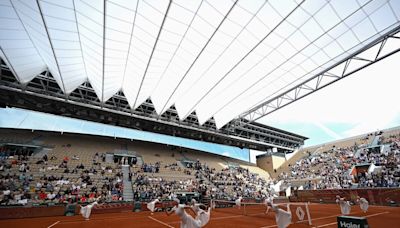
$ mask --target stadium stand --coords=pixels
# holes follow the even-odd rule
[[[263,186],[269,176],[266,172],[251,164],[237,160],[202,152],[151,143],[114,139],[96,136],[73,134],[63,134],[48,132],[32,132],[21,130],[1,129],[0,136],[3,143],[1,154],[1,181],[0,190],[3,190],[1,205],[50,204],[73,202],[86,203],[101,195],[109,202],[127,200],[137,200],[148,201],[157,197],[170,198],[174,192],[196,192],[201,193],[202,197],[218,196],[222,198],[228,197],[233,198],[239,195],[251,197],[261,197],[260,191],[266,191]],[[22,151],[17,151],[10,155],[10,149],[3,146],[7,143],[21,143],[25,146],[38,146],[37,150],[27,155]],[[230,173],[230,179],[222,183],[220,177],[225,173]],[[113,155],[111,162],[106,160],[109,155]],[[127,159],[130,155],[131,160]]]
[[[295,162],[291,161],[288,162],[289,171],[280,173],[278,178],[294,187],[301,187],[296,185],[303,185],[304,189],[331,189],[352,188],[375,187],[400,187],[400,161],[399,156],[400,150],[400,133],[398,129],[389,131],[372,133],[360,138],[355,138],[341,142],[337,144],[329,144],[321,147],[313,153],[309,153]]]
[[[175,196],[187,200],[193,197],[204,203],[209,203],[211,199],[223,202],[219,206],[225,207],[239,197],[243,197],[247,208],[233,213],[261,212],[257,202],[274,195],[276,202],[287,202],[285,195],[292,201],[307,201],[331,203],[338,190],[341,195],[351,198],[356,190],[359,195],[373,194],[371,204],[391,205],[397,202],[397,193],[390,193],[386,189],[398,189],[400,185],[400,129],[383,131],[300,150],[282,165],[275,176],[251,163],[209,153],[167,145],[98,136],[36,131],[0,129],[1,144],[0,155],[0,206],[11,209],[5,212],[3,218],[15,218],[12,208],[23,205],[26,212],[17,213],[19,217],[41,216],[52,215],[42,207],[54,208],[55,216],[63,212],[60,206],[64,207],[73,204],[87,205],[101,195],[106,203],[93,213],[105,213],[132,210],[146,210],[146,203],[158,198],[164,200],[157,210],[163,210],[171,206]]]

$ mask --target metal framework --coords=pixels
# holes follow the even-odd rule
[[[198,140],[206,141],[260,150],[267,150],[275,147],[282,151],[292,151],[300,146],[304,144],[305,137],[257,123],[249,123],[244,126],[240,126],[233,128],[229,124],[220,129],[216,128],[215,122],[212,118],[204,124],[200,126],[195,113],[190,114],[185,120],[180,121],[176,110],[173,106],[160,116],[156,112],[150,99],[145,102],[135,110],[131,109],[123,92],[119,92],[113,96],[105,103],[101,102],[89,82],[85,82],[72,92],[66,97],[49,71],[43,72],[26,85],[23,85],[17,81],[10,68],[9,68],[2,59],[0,70],[0,103],[4,103],[8,106],[19,107],[73,117],[138,129],[191,138]],[[45,110],[43,109],[51,105],[51,108]],[[57,106],[52,104],[58,102]]]
[[[385,34],[361,50],[311,78],[303,83],[288,89],[263,103],[247,111],[220,129],[217,129],[213,118],[200,126],[195,111],[181,121],[176,110],[173,106],[160,116],[156,112],[150,99],[134,110],[130,106],[124,94],[120,91],[104,103],[100,101],[89,82],[85,82],[66,97],[49,71],[44,71],[27,84],[20,84],[11,69],[2,59],[0,70],[0,82],[1,102],[7,105],[26,108],[41,111],[44,104],[39,98],[62,103],[53,110],[46,111],[55,113],[62,111],[64,115],[96,121],[103,122],[107,121],[112,124],[144,130],[148,130],[201,140],[261,150],[267,150],[276,147],[287,152],[304,144],[305,137],[260,124],[255,121],[325,87],[396,53],[400,51],[400,25]],[[17,94],[13,100],[6,96],[13,93]],[[30,101],[35,106],[28,106],[23,99]],[[90,113],[94,110],[100,110],[104,113]],[[151,122],[145,126],[142,121]],[[109,116],[105,113],[118,114]]]
[[[261,118],[286,106],[319,90],[333,83],[349,76],[367,67],[400,51],[400,25],[379,38],[374,42],[340,62],[314,76],[302,83],[286,90],[270,99],[240,115],[237,119],[231,121],[231,125],[235,127],[240,126],[247,125]]]

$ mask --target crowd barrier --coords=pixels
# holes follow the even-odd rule
[[[8,207],[0,208],[0,219],[4,219],[23,218],[41,217],[56,216],[63,216],[65,211],[65,206],[63,205],[59,205],[61,206],[49,206],[27,207]]]
[[[358,196],[366,198],[371,204],[378,205],[391,206],[400,205],[400,188],[363,188],[361,189],[340,189],[318,190],[298,190],[293,192],[293,196],[289,197],[291,201],[309,202],[320,203],[335,203],[336,195],[338,195],[354,202]]]
[[[42,206],[24,207],[18,206],[4,207],[0,208],[0,219],[14,219],[21,218],[44,217],[59,216],[63,216],[67,214],[72,215],[78,215],[81,207],[76,204],[70,204],[68,205]],[[102,204],[97,206],[92,210],[92,214],[115,213],[125,212],[130,211],[148,211],[147,207],[147,203],[143,202],[124,202],[120,203]],[[177,203],[174,201],[164,201],[164,202],[156,204],[156,207],[164,209],[173,207]]]
[[[301,190],[293,191],[293,196],[290,197],[290,201],[297,202],[329,203],[335,203],[336,195],[338,195],[354,202],[358,196],[366,198],[370,203],[374,205],[395,206],[400,205],[400,188],[366,188],[364,189],[342,189],[320,190]],[[55,206],[20,207],[8,207],[0,208],[0,219],[25,218],[35,217],[62,216],[66,213],[66,205],[57,205]],[[100,205],[92,210],[92,213],[96,214],[107,213],[116,213],[128,211],[147,211],[146,203],[142,202],[126,202],[122,203],[116,203]],[[157,208],[167,208],[172,207],[177,203],[173,201],[165,201],[156,205]],[[74,205],[69,210],[75,214],[79,214],[79,206]]]
[[[160,203],[156,203],[156,208],[161,208],[163,209],[167,208],[171,208],[176,205],[178,204],[174,201],[164,201]],[[147,203],[143,202],[142,201],[140,210],[143,211],[149,211],[149,209],[147,207]]]
[[[133,211],[134,206],[133,203],[133,202],[128,203],[118,203],[106,204],[100,205],[95,207],[92,211],[93,214],[112,213],[117,213],[129,211]]]

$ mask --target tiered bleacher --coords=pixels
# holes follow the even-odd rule
[[[149,201],[156,198],[171,199],[178,194],[184,195],[195,194],[201,199],[235,199],[240,196],[244,198],[262,199],[276,193],[276,184],[281,182],[281,188],[287,186],[297,189],[342,189],[380,187],[400,187],[400,132],[379,132],[343,142],[310,148],[291,159],[284,165],[287,171],[278,172],[277,178],[271,179],[268,173],[252,164],[218,155],[163,145],[93,136],[3,129],[0,133],[0,205],[47,205],[71,203],[88,203],[100,196],[107,202],[138,201]]]
[[[0,154],[0,201],[2,205],[47,205],[76,202],[81,203],[91,202],[100,195],[108,202],[115,202],[124,201],[124,188],[132,188],[133,200],[138,201],[148,201],[158,197],[170,200],[176,193],[196,193],[202,198],[216,197],[220,198],[235,197],[239,195],[249,197],[260,197],[266,193],[265,185],[268,174],[254,165],[239,162],[232,166],[234,159],[229,159],[221,156],[162,145],[139,142],[129,142],[122,140],[91,136],[42,132],[29,132],[18,130],[1,130],[0,135],[2,142],[14,143],[19,142],[26,146],[38,146],[37,151],[28,153],[19,151],[12,151],[7,147],[2,146]],[[235,181],[221,183],[217,178],[228,171]],[[125,165],[127,169],[129,187],[124,185],[124,176],[122,171]]]
[[[362,140],[369,140],[369,144],[357,144],[357,140],[353,141],[353,146],[341,147],[333,145],[329,147],[310,154],[298,160],[293,164],[289,165],[289,171],[280,173],[278,177],[281,180],[290,185],[297,181],[303,180],[303,189],[333,189],[354,188],[377,187],[400,187],[400,132],[394,132],[387,133],[381,132],[375,132],[377,133],[368,135]]]

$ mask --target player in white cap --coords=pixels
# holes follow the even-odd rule
[[[91,210],[96,207],[99,203],[97,202],[99,201],[101,197],[100,197],[98,198],[94,201],[94,202],[83,207],[81,206],[80,210],[80,214],[86,219],[84,220],[89,220],[91,214]]]
[[[235,200],[235,204],[240,210],[241,207],[242,197],[240,196],[241,197],[237,197],[239,198]]]
[[[186,206],[183,204],[177,204],[179,205],[173,207],[170,211],[166,211],[167,215],[169,215],[173,213],[173,212],[181,218],[181,223],[180,227],[183,228],[200,228],[206,225],[210,219],[210,214],[211,208],[208,208],[207,212],[205,211],[206,207],[206,206],[202,204],[198,204],[190,206]],[[186,208],[192,209],[195,214],[196,214],[196,218],[194,218],[185,211],[185,207]]]
[[[267,215],[269,211],[273,202],[273,197],[267,197],[266,199],[265,197],[264,204],[266,207],[265,215],[266,213]]]
[[[160,202],[158,198],[154,200],[148,203],[147,202],[147,207],[151,212],[152,216],[156,208],[156,204]]]
[[[341,209],[341,213],[344,215],[346,215],[350,214],[351,210],[351,205],[349,201],[345,201],[347,200],[343,197],[342,199],[338,194],[336,197],[336,203],[338,203],[339,204]]]
[[[194,213],[196,214],[196,216],[195,220],[201,221],[200,222],[201,227],[205,226],[209,221],[210,220],[211,208],[212,207],[208,207],[207,212],[206,209],[207,208],[204,204],[196,203],[198,202],[194,199],[192,199],[192,204],[191,208]]]
[[[271,204],[271,207],[275,213],[275,217],[277,225],[278,228],[284,228],[288,227],[291,223],[292,218],[292,214],[290,210],[290,204],[287,204],[286,207],[287,207],[286,210],[285,210],[281,208],[276,204]]]
[[[365,198],[357,196],[357,201],[360,205],[361,210],[365,213],[368,211],[369,203]]]

